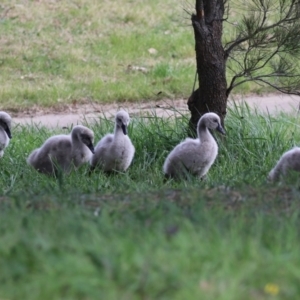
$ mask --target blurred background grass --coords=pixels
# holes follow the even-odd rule
[[[191,92],[195,70],[194,59],[193,33],[189,25],[188,16],[183,10],[183,6],[172,0],[162,2],[158,1],[121,1],[116,2],[106,1],[4,1],[0,4],[0,16],[1,56],[0,67],[2,75],[0,83],[2,87],[0,95],[3,108],[18,109],[34,105],[51,106],[74,102],[85,103],[89,101],[105,102],[118,101],[132,101],[150,99],[156,99],[156,94],[162,91],[162,97],[175,98],[186,96]],[[145,68],[145,72],[136,71],[133,67]]]
[[[153,0],[147,2],[126,0],[116,1],[71,0],[61,1],[29,1],[3,0],[0,5],[0,38],[1,46],[0,69],[1,73],[0,82],[1,87],[0,94],[2,109],[21,110],[35,105],[50,108],[56,108],[64,104],[97,102],[101,103],[154,100],[165,98],[171,99],[188,98],[192,92],[196,67],[195,63],[194,40],[189,13],[193,12],[194,3],[190,1],[179,2],[172,0],[161,1]],[[244,4],[237,0],[232,2],[227,22],[224,22],[224,43],[235,37],[237,28],[235,24],[242,15]],[[239,93],[260,92],[269,91],[252,83],[247,83],[234,90]],[[229,80],[237,67],[232,63],[227,75]]]

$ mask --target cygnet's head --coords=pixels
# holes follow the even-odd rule
[[[84,144],[90,149],[93,154],[94,152],[94,148],[93,144],[94,140],[94,135],[93,131],[86,127],[81,125],[76,125],[78,126],[74,126],[71,133],[72,137],[75,137]]]
[[[6,133],[7,135],[10,139],[12,138],[11,131],[11,119],[10,115],[5,112],[1,111],[0,112],[0,127],[2,127]]]
[[[222,126],[220,121],[220,117],[215,113],[210,112],[212,113],[207,113],[202,116],[199,121],[198,126],[204,125],[206,127],[210,129],[219,131],[220,133],[225,134],[225,131]]]
[[[124,135],[127,135],[127,128],[129,124],[130,120],[129,114],[127,112],[123,111],[119,111],[116,115],[115,117],[116,127],[122,128]]]

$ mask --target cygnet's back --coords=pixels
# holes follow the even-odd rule
[[[8,146],[9,142],[12,137],[11,132],[11,119],[10,115],[3,111],[0,111],[0,159],[4,154],[4,149]]]
[[[285,176],[290,171],[295,171],[300,172],[300,147],[296,147],[284,153],[279,160],[275,166],[270,172],[268,176],[268,180],[272,181],[276,181],[280,179],[280,176]]]
[[[130,165],[134,156],[135,149],[130,139],[127,134],[127,128],[129,124],[130,120],[128,113],[124,111],[119,111],[115,117],[115,127],[114,134],[108,134],[101,139],[98,143],[95,148],[95,153],[92,157],[90,162],[91,166],[91,169],[98,167],[106,172],[115,171],[126,171]]]
[[[69,172],[74,167],[78,167],[82,164],[88,162],[91,157],[94,150],[93,145],[94,134],[91,130],[81,125],[76,125],[73,129],[70,135],[59,135],[53,136],[46,140],[42,146],[31,153],[27,160],[28,164],[32,166],[41,173],[50,174],[54,174],[58,170],[65,172]]]
[[[195,139],[188,138],[176,146],[167,157],[164,164],[163,169],[165,176],[177,179],[182,179],[187,178],[189,174],[197,176],[201,178],[206,175],[211,166],[214,162],[218,153],[218,145],[208,129],[216,130],[225,135],[225,132],[221,125],[219,116],[214,113],[205,113],[200,119],[197,125],[197,133],[198,137]]]

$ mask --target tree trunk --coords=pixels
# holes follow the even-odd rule
[[[191,111],[190,128],[194,130],[200,117],[207,112],[216,112],[220,117],[223,126],[226,113],[227,101],[226,91],[227,87],[225,65],[226,60],[224,50],[222,44],[222,26],[224,11],[224,0],[196,0],[196,14],[193,14],[191,18],[194,31],[198,79],[199,81],[199,88],[193,92],[188,101],[189,110]]]

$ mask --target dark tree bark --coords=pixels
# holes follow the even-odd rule
[[[194,129],[200,117],[207,112],[215,112],[220,116],[222,124],[224,125],[224,119],[226,114],[227,98],[226,92],[227,88],[225,64],[225,53],[222,44],[222,36],[224,8],[224,0],[196,0],[196,13],[191,16],[195,39],[195,45],[197,68],[199,87],[196,91],[194,91],[188,101],[188,105],[191,112],[190,127]]]
[[[230,93],[234,88],[247,82],[254,82],[264,87],[267,86],[286,94],[300,95],[300,0],[292,0],[275,1],[269,0],[253,0],[245,1],[240,7],[235,7],[236,2],[227,0],[196,0],[195,13],[191,14],[191,19],[194,32],[197,69],[199,88],[194,91],[187,102],[191,112],[190,127],[194,133],[199,117],[208,112],[215,112],[220,116],[223,126],[226,114],[227,100]],[[224,21],[234,28],[234,38],[226,42],[226,38],[232,38],[232,34],[222,39]],[[226,81],[226,68],[230,71],[228,75],[229,85]],[[223,18],[226,12],[226,20]]]

